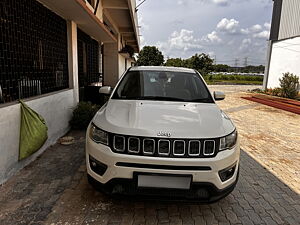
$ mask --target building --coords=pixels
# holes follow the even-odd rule
[[[0,184],[37,157],[41,153],[69,130],[69,123],[72,113],[72,109],[76,106],[80,99],[84,99],[85,88],[101,82],[105,85],[114,86],[122,74],[133,62],[132,54],[139,52],[139,38],[135,0],[1,0],[0,5]],[[33,109],[45,118],[48,128],[48,139],[43,148],[27,159],[18,162],[19,149],[20,107],[17,99],[22,99]]]
[[[268,59],[266,67],[264,83],[264,88],[270,88],[279,87],[279,78],[281,78],[283,73],[289,72],[300,76],[300,65],[299,67],[300,59],[300,0],[274,0],[272,21],[269,44],[268,51]]]

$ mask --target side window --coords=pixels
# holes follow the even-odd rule
[[[137,72],[133,71],[135,72],[130,72],[122,79],[124,79],[120,84],[116,92],[118,96],[122,96],[127,98],[131,98],[138,97],[141,95],[141,89],[140,78],[141,76],[139,72]]]
[[[197,96],[200,96],[202,98],[208,98],[209,96],[206,88],[204,82],[203,83],[199,76],[198,75],[194,75],[193,78],[193,79],[195,82],[197,92]]]

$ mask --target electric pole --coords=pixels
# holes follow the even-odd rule
[[[247,67],[248,65],[248,57],[245,57],[244,60],[244,67]]]
[[[234,63],[236,70],[237,73],[238,71],[238,65],[239,59],[236,58],[235,61],[235,65]]]

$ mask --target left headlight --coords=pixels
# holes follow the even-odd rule
[[[221,151],[233,148],[236,144],[237,140],[237,136],[238,136],[236,129],[235,131],[227,136],[224,137],[220,139],[220,146],[219,150]]]
[[[108,145],[108,133],[102,130],[97,127],[92,123],[90,127],[89,134],[90,137],[94,142],[99,143],[106,145]]]

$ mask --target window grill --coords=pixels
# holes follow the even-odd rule
[[[14,101],[21,98],[26,98],[67,88],[69,84],[68,71],[67,40],[67,28],[66,21],[45,7],[41,4],[34,0],[2,0],[0,3],[0,103],[4,103]]]
[[[100,59],[100,52],[99,50],[100,46],[98,42],[85,33],[79,29],[77,30],[78,40],[78,71],[79,87],[83,87],[88,86],[93,83],[97,83],[101,81],[101,73],[99,73]]]

